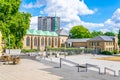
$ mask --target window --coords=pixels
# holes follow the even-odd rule
[[[34,46],[37,46],[37,38],[35,36],[34,41]]]
[[[57,38],[55,38],[55,46],[57,46]]]
[[[44,46],[44,38],[41,38],[41,46]]]
[[[28,36],[26,39],[26,46],[30,46],[30,38]]]
[[[94,46],[94,43],[92,41],[92,46]]]
[[[97,42],[97,46],[99,46],[99,42]]]
[[[49,37],[48,42],[48,46],[52,45],[51,44],[51,39]]]
[[[62,40],[62,43],[64,43],[64,40]]]
[[[108,45],[108,42],[106,42],[106,45]]]

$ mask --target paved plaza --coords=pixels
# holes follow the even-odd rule
[[[64,64],[63,66],[62,64],[62,68],[59,68],[59,63],[57,63],[55,62],[55,58],[53,58],[51,62],[49,59],[36,60],[28,59],[21,59],[21,63],[17,65],[11,65],[5,64],[7,65],[0,64],[0,80],[119,80],[119,77],[115,77],[112,75],[107,75],[109,74],[103,75],[104,74],[99,75],[98,72],[91,70],[90,70],[87,72],[85,72],[84,68],[80,68],[80,72],[77,72],[77,68],[75,67],[69,66]],[[75,58],[71,56],[69,57],[68,58],[68,59],[73,58]],[[56,59],[58,59],[57,57]]]

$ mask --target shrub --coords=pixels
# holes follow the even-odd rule
[[[114,50],[113,53],[114,54],[118,54],[118,50]]]
[[[106,55],[112,55],[114,53],[107,51],[102,51],[101,54]]]
[[[21,52],[24,53],[32,52],[36,52],[40,50],[34,49],[22,49]]]

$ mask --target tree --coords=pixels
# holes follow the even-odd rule
[[[99,31],[94,31],[91,33],[93,37],[99,36],[103,35],[103,32]]]
[[[20,6],[21,0],[16,0],[18,1],[14,0],[0,0],[0,31],[2,32],[3,38],[6,43],[6,47],[8,48],[8,40],[9,42],[8,37],[10,34],[10,48],[21,48],[22,46],[22,40],[23,36],[27,33],[26,32],[28,28],[29,30],[30,20],[31,15],[29,13],[19,12],[19,8]]]
[[[107,32],[105,33],[104,34],[104,35],[109,36],[114,36],[116,35],[112,32]]]
[[[71,38],[91,38],[92,36],[88,29],[87,29],[83,26],[81,25],[76,26],[72,27],[71,31],[70,29]]]
[[[118,39],[118,44],[120,47],[120,30],[119,28]]]

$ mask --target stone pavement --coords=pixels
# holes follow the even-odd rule
[[[81,69],[81,72],[77,72],[77,68],[75,67],[65,65],[64,64],[62,68],[59,68],[59,64],[54,62],[48,61],[47,61],[43,59],[39,61],[39,60],[23,59],[22,59],[20,64],[16,65],[9,65],[11,64],[7,65],[7,64],[5,65],[1,64],[0,67],[0,80],[119,80],[119,77],[114,77],[110,75],[99,75],[98,72],[92,71],[85,72],[84,69]]]
[[[79,64],[83,64],[83,65],[87,63],[95,65],[101,68],[100,69],[100,70],[103,74],[104,72],[104,68],[106,67],[111,69],[114,70],[116,75],[120,75],[120,71],[119,73],[120,67],[120,62],[114,61],[101,60],[97,60],[96,58],[105,57],[113,57],[111,56],[110,56],[106,55],[108,56],[102,55],[95,55],[87,54],[83,54],[81,55],[76,55],[66,56],[66,59]],[[55,62],[59,63],[59,58],[56,58],[52,57],[52,61]],[[107,74],[108,73],[112,75],[114,75],[114,73],[110,71],[107,70]],[[98,70],[92,67],[88,68],[91,70],[98,71]],[[66,64],[70,66],[73,66],[71,64],[65,63]],[[62,57],[61,55],[60,57]]]

